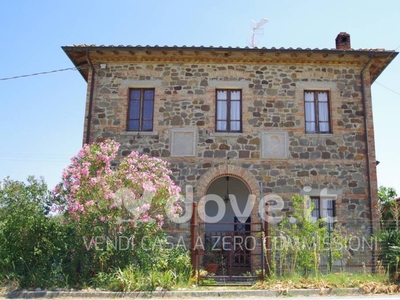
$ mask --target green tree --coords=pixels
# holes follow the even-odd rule
[[[378,191],[379,201],[379,207],[381,214],[381,231],[376,234],[380,246],[380,250],[378,258],[389,275],[392,281],[398,281],[400,277],[399,271],[400,263],[400,205],[396,200],[397,194],[394,188],[388,187],[380,186]]]
[[[313,203],[309,201],[309,197],[303,197],[297,194],[291,198],[294,210],[291,216],[286,216],[278,227],[280,232],[280,240],[281,245],[279,245],[280,251],[279,272],[281,275],[286,274],[292,274],[299,272],[303,275],[307,276],[311,273],[318,275],[321,254],[325,248],[324,245],[327,239],[327,229],[323,224],[324,220],[313,220],[311,214],[313,207]]]
[[[68,251],[67,235],[58,219],[48,215],[51,196],[43,179],[39,180],[32,176],[27,179],[27,183],[16,181],[6,178],[1,182],[0,197],[0,278],[12,278],[18,280],[21,287],[41,287],[58,285],[65,280],[62,270],[62,265]]]
[[[395,200],[397,196],[396,190],[394,188],[390,187],[380,186],[378,192],[379,203],[379,207],[382,217],[382,221],[384,222],[389,220],[393,220],[393,207],[396,206]]]
[[[272,272],[281,276],[299,274],[303,276],[314,274],[318,276],[321,264],[324,262],[329,270],[333,262],[342,257],[349,238],[349,236],[345,229],[337,224],[327,224],[333,220],[321,219],[316,220],[312,216],[312,212],[315,206],[308,196],[303,197],[296,193],[291,199],[293,210],[290,215],[285,216],[282,221],[277,227],[276,235],[273,240],[272,247],[272,256],[277,261],[272,263]]]

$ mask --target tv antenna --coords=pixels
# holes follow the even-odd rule
[[[264,24],[268,22],[268,19],[264,18],[262,19],[257,24],[253,19],[252,21],[251,28],[252,26],[251,34],[250,45],[253,49],[258,43],[258,39],[256,39],[256,36],[261,36],[264,34],[264,30],[265,29],[261,28]]]

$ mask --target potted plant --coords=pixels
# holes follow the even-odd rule
[[[205,256],[205,262],[204,266],[206,271],[210,274],[216,274],[219,264],[221,260],[220,255],[219,253],[212,253],[212,252]]]
[[[205,246],[203,258],[203,265],[208,274],[213,274],[215,275],[219,266],[221,262],[221,254],[220,250],[215,249],[215,243],[212,238],[209,234],[205,234],[205,243],[204,241]]]

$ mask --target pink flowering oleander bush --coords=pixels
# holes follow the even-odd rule
[[[168,168],[167,162],[157,158],[153,158],[133,152],[122,160],[117,168],[113,168],[112,163],[116,157],[119,146],[117,142],[109,140],[102,143],[86,145],[79,151],[78,155],[72,158],[70,165],[63,171],[61,184],[55,188],[54,193],[62,202],[65,206],[58,206],[59,209],[66,209],[68,218],[91,227],[101,226],[106,223],[108,228],[117,232],[123,232],[130,228],[145,224],[152,224],[156,231],[163,226],[166,206],[170,209],[169,213],[178,214],[182,210],[178,203],[180,189],[170,178],[171,172]],[[167,205],[167,201],[171,201],[174,205]]]
[[[188,253],[179,250],[178,254],[174,249],[167,249],[167,241],[165,233],[162,229],[166,216],[178,217],[181,211],[179,194],[181,189],[170,179],[171,172],[168,168],[168,163],[160,159],[133,152],[116,163],[119,144],[111,139],[101,143],[96,143],[84,146],[63,171],[61,183],[54,189],[53,194],[56,201],[53,210],[64,213],[65,219],[69,224],[74,224],[77,234],[75,251],[72,259],[79,273],[86,277],[94,277],[103,272],[110,272],[116,268],[124,268],[130,265],[134,265],[142,271],[172,268],[170,256],[182,255],[186,257]]]

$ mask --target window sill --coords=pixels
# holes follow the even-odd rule
[[[232,137],[241,136],[245,135],[241,132],[213,132],[209,133],[209,136],[214,137],[212,136],[219,137]]]
[[[331,133],[306,133],[306,136],[313,137],[326,137],[333,136],[333,134]]]
[[[120,135],[125,136],[154,136],[158,135],[158,132],[156,131],[123,131],[125,132],[121,132]]]

